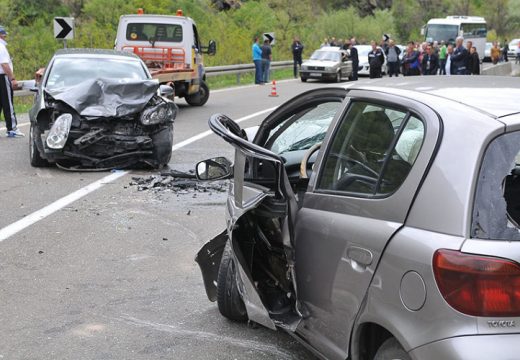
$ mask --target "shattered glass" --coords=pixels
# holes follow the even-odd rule
[[[511,240],[520,240],[520,229],[518,225],[518,213],[520,206],[520,198],[518,194],[520,190],[520,165],[517,160],[520,150],[520,132],[513,132],[501,136],[494,140],[487,149],[482,165],[478,181],[473,212],[472,230],[471,231],[472,237],[482,239]]]

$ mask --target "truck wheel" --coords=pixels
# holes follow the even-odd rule
[[[247,313],[242,299],[238,291],[236,279],[236,272],[237,270],[229,247],[227,247],[224,252],[221,260],[217,280],[217,302],[220,313],[225,317],[231,320],[243,322],[247,320]]]
[[[186,102],[190,105],[193,106],[202,106],[208,101],[209,97],[209,89],[207,85],[206,85],[204,81],[201,81],[199,88],[199,92],[195,94],[187,95],[185,97]]]
[[[301,77],[301,81],[304,82],[308,81],[307,80],[307,78],[305,77]]]
[[[31,123],[29,135],[29,150],[30,162],[31,166],[36,167],[45,167],[49,166],[49,162],[46,159],[42,158],[37,146],[36,141],[36,137],[39,136],[39,131],[35,130],[36,126],[32,123]]]
[[[395,338],[391,337],[384,342],[379,348],[373,360],[411,360],[410,357]]]

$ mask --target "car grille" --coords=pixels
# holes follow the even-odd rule
[[[308,70],[315,70],[324,71],[325,69],[325,67],[318,67],[314,66],[310,66],[309,65]]]

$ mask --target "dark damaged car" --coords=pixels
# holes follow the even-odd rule
[[[67,169],[103,169],[137,167],[148,167],[159,168],[169,163],[173,139],[173,124],[177,111],[176,105],[165,97],[173,95],[173,91],[170,87],[162,86],[152,78],[143,62],[133,54],[109,50],[72,49],[58,51],[48,64],[38,86],[34,104],[30,112],[30,161],[32,166],[39,167],[54,164]]]
[[[517,359],[520,336],[520,106],[520,84],[516,79],[505,77],[473,77],[462,80],[450,77],[433,79],[373,80],[350,87],[317,89],[304,93],[278,108],[261,123],[253,139],[232,120],[221,114],[210,117],[210,128],[236,149],[233,166],[222,157],[199,162],[196,170],[200,179],[232,178],[227,205],[227,229],[204,246],[197,255],[209,299],[217,302],[220,313],[231,320],[252,321],[273,329],[284,329],[323,359],[381,360],[390,359],[439,360]]]

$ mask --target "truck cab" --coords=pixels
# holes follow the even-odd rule
[[[132,52],[142,58],[149,69],[152,76],[162,84],[167,84],[175,88],[175,96],[184,97],[188,104],[195,106],[200,106],[205,104],[209,97],[209,90],[205,82],[205,74],[202,54],[214,55],[216,51],[215,41],[211,41],[207,47],[202,46],[195,22],[191,18],[184,16],[181,10],[177,10],[177,15],[148,15],[139,10],[137,15],[122,15],[119,22],[115,44],[115,50]]]

